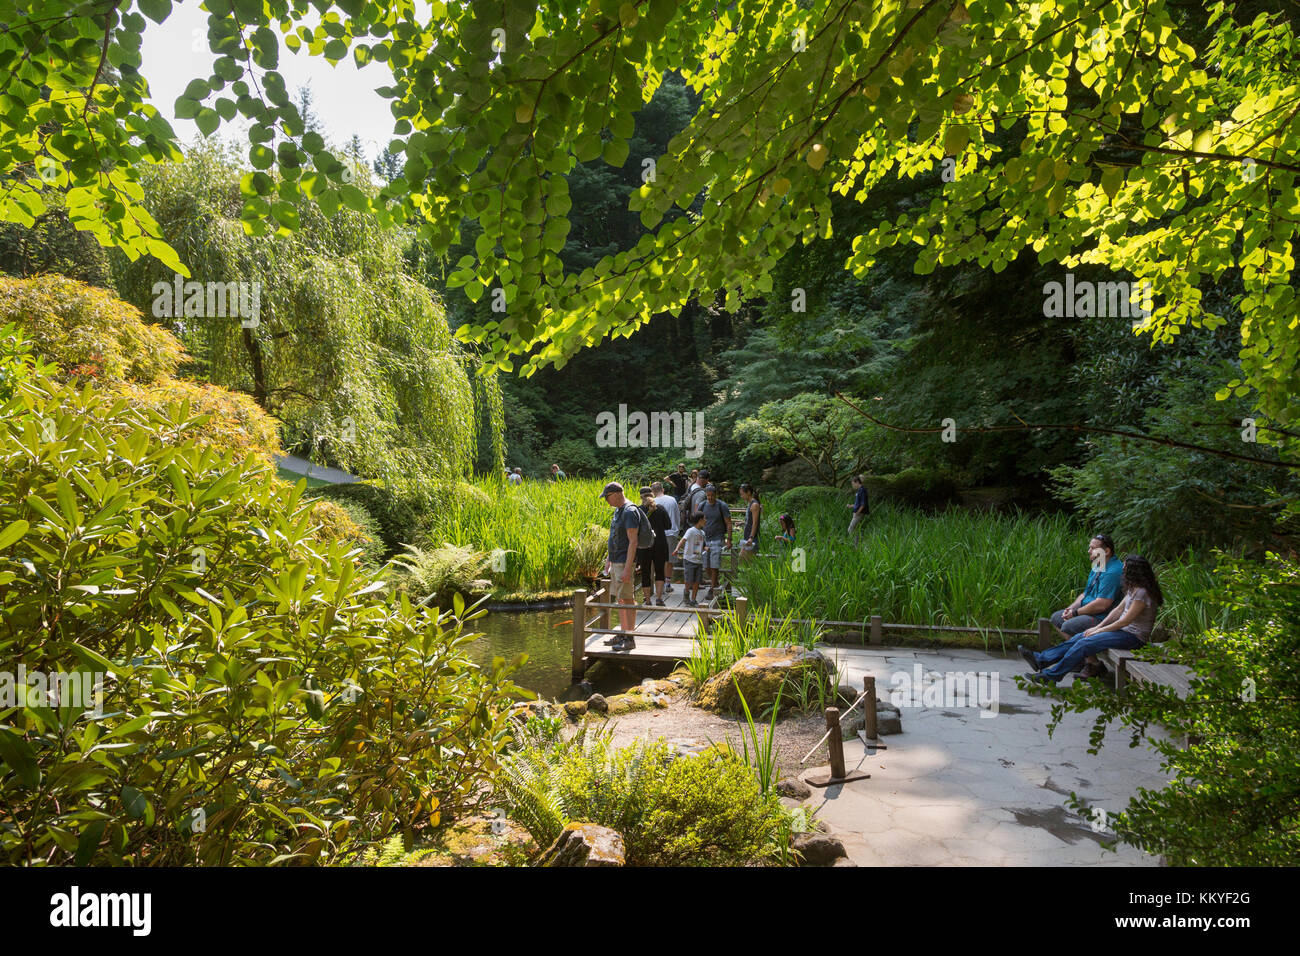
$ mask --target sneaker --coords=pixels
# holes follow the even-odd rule
[[[673,588],[671,584],[666,584],[662,592],[666,595],[673,592]]]
[[[621,635],[617,635],[606,639],[603,643],[606,645],[614,645],[622,643],[625,638]]]
[[[685,606],[692,607],[698,607],[698,603],[694,600],[688,597],[683,602]]]
[[[626,637],[621,639],[611,647],[613,651],[623,651],[630,650],[635,648],[635,643],[634,639],[630,637]]]
[[[1039,663],[1035,654],[1023,645],[1017,645],[1017,650],[1033,671],[1038,671],[1042,669],[1042,665]]]

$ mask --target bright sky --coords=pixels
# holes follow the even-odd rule
[[[326,139],[341,147],[349,141],[354,132],[360,136],[369,158],[374,159],[393,137],[393,118],[387,103],[373,89],[392,83],[392,77],[385,64],[373,62],[360,70],[350,56],[333,67],[324,58],[307,54],[304,49],[295,55],[282,45],[279,70],[296,103],[298,89],[309,84],[313,94],[313,108],[320,118]],[[170,122],[184,143],[200,135],[192,120],[176,120],[173,111],[175,101],[192,79],[209,77],[214,59],[206,40],[207,13],[200,8],[199,0],[184,0],[162,24],[149,23],[144,35],[142,50],[142,72],[149,81],[153,103]],[[233,123],[223,123],[215,135],[226,139],[247,129],[247,121],[238,116]]]

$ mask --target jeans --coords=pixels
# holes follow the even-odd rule
[[[1077,614],[1069,619],[1064,619],[1062,609],[1052,613],[1051,622],[1055,627],[1064,632],[1067,636],[1072,638],[1083,631],[1100,624],[1102,619],[1094,616]]]
[[[1108,649],[1128,650],[1138,647],[1146,642],[1128,631],[1099,632],[1087,637],[1079,636],[1035,654],[1035,658],[1039,663],[1049,665],[1039,672],[1054,682],[1077,669],[1086,656],[1098,654]]]

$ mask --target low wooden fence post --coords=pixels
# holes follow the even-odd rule
[[[738,626],[743,632],[747,619],[747,610],[748,598],[741,596],[736,599],[735,606],[735,612]]]
[[[1054,628],[1049,618],[1038,618],[1038,650],[1041,651],[1048,649],[1054,642]]]
[[[864,733],[868,740],[876,740],[878,734],[875,677],[867,674],[864,678],[864,687],[865,699],[863,703],[864,711]]]
[[[830,762],[830,779],[834,781],[842,780],[846,777],[842,735],[840,727],[839,714],[839,709],[835,707],[830,707],[825,710],[826,724],[830,732],[828,743]]]
[[[878,615],[873,615],[870,620],[870,643],[876,645],[881,644],[883,639],[882,633],[883,627],[883,618]]]
[[[574,681],[580,680],[584,672],[585,642],[585,612],[587,593],[585,589],[579,589],[574,592],[573,604],[572,641],[572,661],[571,676]]]

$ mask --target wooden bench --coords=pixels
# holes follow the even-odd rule
[[[1107,649],[1100,657],[1115,674],[1117,692],[1123,693],[1131,679],[1171,687],[1180,698],[1186,698],[1190,692],[1190,682],[1196,675],[1192,669],[1179,664],[1150,662],[1139,659],[1130,651]]]

